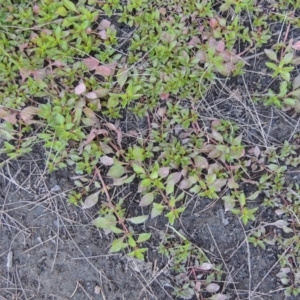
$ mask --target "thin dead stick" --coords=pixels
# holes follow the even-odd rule
[[[77,280],[75,288],[73,292],[70,297],[71,298],[75,295],[79,286],[79,284]]]
[[[47,242],[51,241],[52,239],[56,237],[55,235],[54,237],[52,237],[48,239],[43,242],[38,244],[39,245],[36,245],[33,247],[24,251],[23,253],[22,251],[22,254],[26,253],[34,249],[35,248],[40,246],[46,243]]]
[[[92,300],[81,284],[80,284],[78,280],[77,283],[79,286],[84,292],[90,300]]]

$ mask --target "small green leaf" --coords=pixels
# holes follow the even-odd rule
[[[108,172],[107,175],[112,178],[120,178],[124,173],[125,171],[124,167],[119,163],[117,163],[111,167]]]
[[[68,13],[66,9],[64,9],[66,8],[62,6],[58,8],[57,7],[56,14],[63,17],[67,16]]]
[[[216,178],[216,174],[209,174],[211,175],[207,175],[206,178],[206,184],[209,186],[213,184],[215,182]]]
[[[133,236],[128,236],[128,243],[131,247],[135,248],[136,246],[136,241],[131,237]]]
[[[266,49],[264,50],[266,55],[272,60],[276,62],[277,62],[277,55],[273,50],[269,49]]]
[[[285,65],[291,63],[291,62],[293,58],[293,53],[287,53],[280,62],[280,64]]]
[[[266,64],[266,66],[274,70],[276,70],[278,67],[276,64],[269,62],[264,63]]]
[[[289,81],[290,81],[290,73],[288,72],[281,72],[281,76],[284,80]]]
[[[68,0],[64,0],[62,1],[64,5],[68,10],[78,13],[78,11],[75,5],[72,1]]]
[[[175,211],[170,211],[169,213],[165,214],[165,217],[167,217],[170,224],[173,225],[175,221],[176,217],[175,213],[173,212]]]
[[[239,197],[239,202],[242,208],[243,207],[244,207],[246,203],[246,198],[244,193],[241,193]]]
[[[151,218],[153,218],[157,216],[161,215],[161,214],[163,211],[165,207],[161,204],[157,203],[153,203],[153,207],[151,213]]]
[[[128,78],[128,72],[127,68],[124,68],[120,69],[117,73],[116,78],[117,76],[117,81],[120,86],[121,90],[122,88],[126,82]]]
[[[128,246],[128,244],[123,242],[124,238],[122,238],[114,240],[109,251],[110,252],[117,252],[123,249]]]
[[[137,243],[141,243],[146,241],[150,239],[151,237],[151,233],[143,233],[141,234],[140,234],[137,240]]]
[[[249,200],[255,200],[261,192],[262,191],[257,190],[259,191],[257,191],[250,196],[246,198]]]
[[[136,217],[128,218],[125,220],[129,221],[134,224],[139,224],[143,223],[148,219],[148,215],[144,215]]]
[[[286,98],[283,100],[284,104],[285,104],[289,106],[293,106],[292,107],[296,105],[296,100],[291,98]]]
[[[132,182],[135,178],[135,174],[134,174],[130,176],[125,180],[124,179],[124,183],[128,184]]]
[[[132,164],[133,170],[136,172],[134,173],[140,174],[144,174],[145,172],[145,170],[140,166],[134,163]]]
[[[117,106],[118,106],[118,105],[120,102],[118,98],[116,97],[111,96],[111,98],[110,96],[107,103],[107,107],[109,108],[113,108]]]
[[[115,216],[111,215],[108,215],[104,217],[99,217],[92,221],[93,225],[94,225],[99,228],[103,229],[107,229],[111,227],[111,226],[115,226],[116,222]]]
[[[284,81],[280,83],[280,94],[279,92],[278,97],[282,97],[286,95],[287,91],[287,83],[288,82]]]

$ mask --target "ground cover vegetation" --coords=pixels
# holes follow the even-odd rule
[[[229,118],[206,115],[212,99],[230,82],[243,79],[259,58],[265,58],[260,72],[269,80],[266,85],[258,81],[246,90],[252,104],[281,109],[294,118],[300,111],[300,76],[297,68],[300,63],[299,0],[269,2],[252,0],[198,1],[183,0],[153,1],[137,0],[126,1],[66,0],[15,1],[9,0],[0,3],[0,133],[2,140],[2,167],[30,152],[37,145],[42,145],[46,151],[48,171],[53,172],[70,166],[78,175],[74,182],[74,189],[69,192],[68,202],[87,210],[97,205],[100,211],[92,223],[112,238],[110,252],[122,251],[129,256],[142,260],[147,258],[148,245],[152,240],[152,232],[147,226],[148,218],[160,218],[168,224],[159,244],[159,253],[171,259],[171,269],[174,279],[173,293],[176,297],[190,299],[195,296],[215,300],[228,299],[222,285],[226,271],[222,265],[215,265],[206,254],[175,227],[190,198],[210,199],[212,203],[221,201],[226,214],[235,214],[246,227],[249,243],[264,249],[270,245],[277,245],[279,250],[278,263],[280,270],[277,275],[287,295],[299,296],[300,290],[300,195],[300,182],[288,179],[287,174],[298,172],[300,134],[296,131],[281,144],[269,140],[261,124],[255,124],[260,130],[252,141],[246,138],[247,130]],[[258,214],[267,209],[273,209],[276,222],[256,224]],[[131,188],[136,197],[119,196],[119,190],[126,185]]]

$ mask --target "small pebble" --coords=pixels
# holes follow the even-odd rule
[[[12,261],[13,255],[12,251],[9,251],[7,257],[7,267],[8,269],[12,268]]]
[[[98,286],[95,286],[94,290],[95,294],[98,294],[96,295],[100,294],[101,290],[102,289]]]
[[[61,191],[61,187],[58,185],[56,185],[52,187],[50,191],[52,192],[56,192]]]

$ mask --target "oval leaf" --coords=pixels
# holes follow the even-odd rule
[[[82,206],[83,209],[87,209],[93,207],[96,203],[97,205],[98,199],[98,198],[100,191],[97,192],[92,194],[87,197],[84,202]]]
[[[154,198],[154,193],[152,192],[150,193],[148,193],[143,196],[139,204],[139,206],[147,206],[151,204],[153,202]]]
[[[108,156],[102,156],[100,159],[101,163],[104,165],[108,166],[113,165],[114,161],[112,160],[114,159]]]
[[[86,88],[85,84],[82,82],[78,84],[75,88],[75,94],[78,95],[79,95],[85,92]]]
[[[144,233],[140,234],[137,241],[135,242],[140,243],[141,243],[146,241],[150,239],[151,237],[151,233]]]
[[[144,215],[136,217],[128,218],[125,220],[129,221],[134,224],[139,224],[143,223],[148,219],[148,215]]]
[[[124,174],[125,170],[123,166],[119,163],[118,163],[114,165],[109,169],[109,170],[107,174],[109,177],[114,178],[119,178]]]
[[[210,293],[214,293],[218,291],[220,288],[221,287],[217,284],[215,283],[211,283],[207,285],[206,290],[206,291]]]

